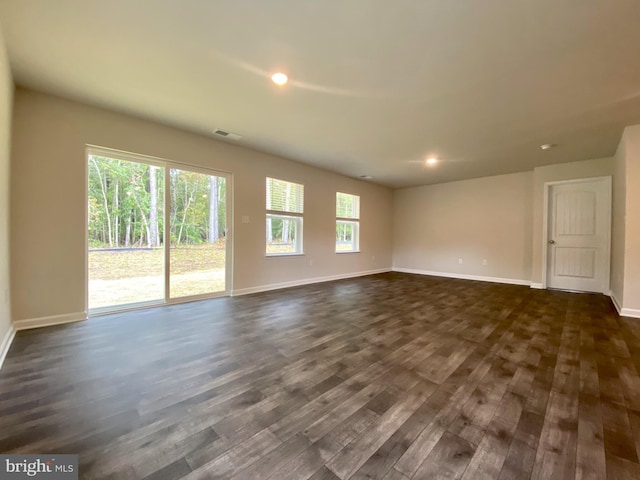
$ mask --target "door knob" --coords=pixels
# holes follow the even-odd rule
[[[555,240],[551,239],[549,240],[548,241],[549,244],[554,244],[556,243]]]

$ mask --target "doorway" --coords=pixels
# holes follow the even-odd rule
[[[169,298],[174,299],[205,295],[215,292],[222,292],[226,290],[226,196],[227,182],[224,176],[212,175],[182,168],[172,168],[168,171],[170,176],[169,191],[170,203],[169,220],[170,239],[169,246]]]
[[[230,176],[224,173],[182,165],[163,160],[90,146],[87,151],[87,305],[90,315],[146,306],[180,302],[226,295],[230,284],[230,262],[228,218]]]
[[[611,177],[557,182],[547,184],[548,196],[546,243],[546,287],[574,291],[609,293],[611,209]]]

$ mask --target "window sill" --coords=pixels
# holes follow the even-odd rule
[[[362,253],[358,250],[353,250],[351,251],[337,251],[334,253],[339,254],[347,254]]]
[[[284,257],[299,256],[303,256],[306,254],[304,253],[268,253],[264,255],[266,258],[279,257]]]

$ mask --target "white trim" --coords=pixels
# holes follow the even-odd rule
[[[548,264],[548,226],[549,200],[550,190],[552,182],[548,182],[543,184],[543,207],[542,240],[542,276],[541,289],[547,289]]]
[[[634,318],[640,318],[640,309],[635,309],[625,308],[621,306],[621,302],[618,300],[613,291],[609,291],[609,295],[616,310],[619,316],[622,316]]]
[[[580,183],[596,181],[611,179],[611,176],[600,176],[596,177],[588,177],[575,179],[561,180],[545,182],[545,185],[554,185],[567,184]]]
[[[226,175],[231,175],[230,171],[214,169],[178,160],[137,153],[91,144],[86,144],[86,158],[89,150],[95,155],[119,159],[133,162],[151,164],[159,167],[163,167],[168,163],[177,168],[187,168],[198,173],[211,175],[211,171],[222,173]]]
[[[15,337],[16,331],[12,324],[10,324],[9,329],[2,340],[0,344],[0,370],[7,355],[13,340]]]
[[[617,298],[612,290],[609,293],[609,295],[615,308],[617,311],[618,315],[622,315],[621,314],[622,309],[621,304]]]
[[[164,184],[169,186],[170,169],[178,169],[221,178],[225,178],[226,188],[225,192],[226,198],[225,259],[225,290],[220,292],[214,292],[186,297],[170,298],[170,244],[166,243],[162,245],[163,254],[164,297],[161,301],[139,302],[126,305],[122,308],[116,307],[101,307],[89,310],[89,276],[88,201],[85,201],[85,240],[84,271],[85,275],[84,284],[84,300],[85,310],[92,316],[104,315],[126,311],[165,305],[188,302],[230,295],[230,291],[233,281],[233,269],[234,261],[233,252],[234,218],[233,201],[234,177],[233,173],[173,160],[88,144],[85,147],[85,199],[88,199],[89,175],[88,159],[90,155],[96,155],[155,166],[164,169]],[[164,188],[164,197],[163,238],[169,238],[170,220],[170,188]],[[20,322],[36,322],[41,319],[23,320]],[[88,318],[86,313],[80,321]],[[47,325],[39,325],[34,327],[23,328],[34,328]],[[58,323],[67,323],[65,320]]]
[[[634,318],[639,318],[640,320],[640,309],[636,309],[622,308],[621,312],[621,316],[629,317]]]
[[[196,295],[171,299],[164,303],[160,301],[141,302],[134,304],[127,304],[120,308],[103,307],[89,310],[88,314],[88,318],[92,318],[118,314],[155,308],[159,308],[186,303],[208,300],[229,296],[229,291],[222,291],[209,294]]]
[[[87,312],[77,312],[75,313],[58,315],[28,319],[18,320],[13,323],[16,331],[43,327],[69,323],[82,321],[87,319]]]
[[[343,274],[321,277],[316,277],[305,279],[295,281],[264,285],[239,289],[235,289],[231,292],[231,296],[239,296],[256,293],[294,287],[345,279],[384,273],[392,271],[391,267],[379,269]]]
[[[88,318],[131,311],[162,306],[167,304],[161,299],[156,300],[146,301],[113,306],[99,307],[87,310],[87,314]]]
[[[542,185],[544,190],[543,203],[542,248],[542,289],[547,289],[548,263],[548,233],[549,211],[549,198],[551,186],[557,185],[578,183],[604,181],[607,183],[607,213],[608,215],[607,222],[609,233],[607,237],[607,251],[605,255],[606,263],[606,267],[605,284],[601,292],[607,296],[610,288],[611,255],[612,213],[612,176],[601,176],[599,177],[594,177],[555,181],[546,182]]]
[[[94,156],[105,157],[112,159],[123,160],[128,162],[143,163],[155,166],[160,168],[164,167],[164,160],[159,158],[142,154],[137,154],[114,149],[90,145],[86,145],[86,154],[87,158],[92,155]]]
[[[530,286],[533,289],[544,289],[544,287],[542,283],[534,283],[532,282]]]
[[[171,196],[172,192],[171,175],[171,168],[164,162],[163,167],[164,184],[163,213],[163,242],[162,247],[163,269],[162,273],[164,282],[163,291],[164,297],[162,303],[166,304],[170,297],[170,287],[171,265],[170,256],[171,242],[165,240],[171,238]],[[89,225],[87,223],[87,231]]]
[[[225,178],[226,185],[225,196],[226,207],[225,218],[226,222],[225,243],[225,287],[224,296],[229,296],[233,286],[234,276],[234,267],[235,219],[234,193],[235,187],[235,177],[233,173],[226,173]]]
[[[84,307],[85,311],[89,311],[89,220],[89,174],[90,170],[89,163],[90,149],[93,148],[89,145],[85,145],[84,173],[84,220],[84,268]]]
[[[441,272],[393,267],[393,271],[398,272],[441,277],[488,282],[497,283],[531,286],[531,282],[527,280],[493,277],[475,275]]]
[[[223,291],[201,294],[192,295],[173,298],[171,298],[163,305],[174,305],[184,303],[188,303],[196,301],[207,300],[229,296],[228,289]]]

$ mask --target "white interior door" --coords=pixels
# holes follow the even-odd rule
[[[611,198],[611,178],[604,178],[551,185],[549,191],[547,274],[547,287],[579,291],[608,293]]]

